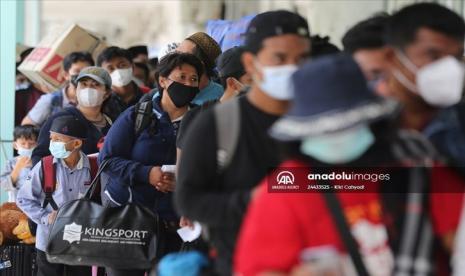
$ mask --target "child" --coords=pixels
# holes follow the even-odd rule
[[[91,275],[91,267],[75,266],[71,266],[60,264],[52,264],[47,261],[45,252],[48,241],[49,229],[56,216],[56,210],[61,206],[67,202],[83,197],[89,188],[91,180],[90,163],[88,158],[81,150],[82,145],[87,135],[86,126],[74,116],[70,115],[56,118],[53,122],[50,131],[50,144],[49,148],[52,155],[56,178],[56,188],[52,195],[52,201],[47,201],[50,203],[43,207],[45,196],[42,186],[43,177],[42,166],[43,159],[32,169],[27,180],[18,192],[17,204],[32,220],[38,224],[36,238],[38,276],[61,276],[65,273],[68,275]]]
[[[13,135],[14,137],[13,147],[18,153],[20,155],[9,160],[4,168],[2,173],[0,176],[0,187],[6,191],[8,195],[8,202],[15,202],[16,198],[17,192],[26,178],[31,168],[31,158],[32,152],[36,146],[39,133],[39,129],[32,125],[24,125],[15,127]]]

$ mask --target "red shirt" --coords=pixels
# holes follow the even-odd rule
[[[234,262],[234,270],[241,275],[255,275],[264,271],[271,271],[290,272],[300,261],[300,255],[304,249],[317,249],[323,246],[331,246],[341,254],[341,259],[348,260],[342,241],[324,200],[320,193],[269,193],[267,181],[261,182],[261,187],[255,199],[250,205],[238,240]],[[387,234],[382,218],[382,211],[378,193],[359,193],[351,192],[337,194],[353,235],[360,247],[360,252],[370,273],[377,275],[390,275],[393,264],[393,256],[388,245]],[[436,234],[442,234],[457,228],[462,203],[462,194],[436,194],[432,193],[431,202],[431,213]],[[444,175],[433,173],[432,184],[447,181],[462,183],[460,179],[456,178],[441,171]],[[301,167],[306,165],[296,161],[287,161],[280,166],[284,168]]]

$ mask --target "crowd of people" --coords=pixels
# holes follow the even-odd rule
[[[391,14],[379,13],[352,26],[342,38],[343,50],[331,43],[329,37],[312,34],[306,19],[294,12],[279,10],[258,14],[248,25],[243,44],[222,52],[218,42],[204,32],[198,32],[168,47],[156,60],[149,60],[146,47],[138,46],[125,49],[114,46],[104,49],[95,62],[89,53],[73,52],[63,59],[65,85],[57,91],[46,91],[17,72],[16,121],[14,144],[17,156],[10,160],[1,175],[1,188],[8,191],[9,201],[15,202],[37,226],[36,237],[38,276],[91,275],[91,267],[50,263],[45,252],[51,226],[61,206],[86,194],[94,173],[89,155],[98,154],[99,164],[104,163],[100,201],[106,208],[117,208],[133,202],[157,214],[160,221],[159,256],[153,268],[160,275],[193,275],[200,270],[211,275],[437,275],[465,275],[465,210],[463,203],[465,184],[465,107],[463,99],[465,75],[464,52],[465,20],[451,10],[436,3],[416,3]],[[43,192],[44,165],[51,157],[57,184],[52,194]],[[194,228],[199,222],[203,235],[187,246],[176,231],[182,227]],[[290,182],[306,188],[298,191],[275,190],[281,172],[293,172]],[[146,275],[147,270],[105,267],[108,276]],[[339,174],[367,175],[371,177],[348,182],[344,179],[310,178],[311,175]],[[205,258],[197,262],[179,262],[190,257],[189,252],[199,253]],[[368,189],[335,191],[328,188],[348,185]],[[164,166],[176,166],[176,170],[166,170]]]

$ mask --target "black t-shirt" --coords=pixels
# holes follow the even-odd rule
[[[218,251],[217,270],[222,274],[231,274],[231,262],[237,235],[245,212],[250,199],[250,192],[266,175],[270,168],[278,166],[281,160],[278,150],[278,142],[272,139],[268,134],[269,127],[277,120],[278,116],[265,113],[251,104],[246,97],[240,97],[239,102],[241,119],[239,140],[230,165],[219,175],[217,171],[217,142],[214,110],[211,108],[199,113],[187,132],[183,146],[182,156],[179,166],[176,201],[180,214],[206,224],[209,229],[210,239]]]
[[[134,96],[129,103],[124,102],[118,95],[113,92],[112,93],[110,97],[104,102],[102,111],[105,114],[114,122],[119,116],[124,111],[131,106],[135,105],[140,100],[143,95],[143,93],[137,85],[133,82],[131,82],[132,85],[135,90],[135,94]]]
[[[219,100],[215,100],[211,101],[208,101],[203,104],[200,106],[196,105],[191,108],[183,117],[178,131],[176,144],[177,148],[182,149],[184,145],[185,141],[186,134],[189,128],[192,124],[192,123],[197,116],[197,115],[218,103],[219,103]]]

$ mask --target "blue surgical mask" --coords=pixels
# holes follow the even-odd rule
[[[55,158],[62,159],[69,157],[72,152],[73,151],[67,151],[66,148],[66,144],[68,143],[55,141],[50,141],[49,149],[51,153]]]
[[[368,126],[365,125],[338,132],[315,137],[311,137],[304,139],[301,145],[301,152],[322,162],[330,164],[342,164],[351,162],[361,157],[375,141],[375,138]]]
[[[32,151],[33,153],[34,148],[29,149],[18,147],[18,150],[17,151],[19,156],[30,157],[32,156]]]

